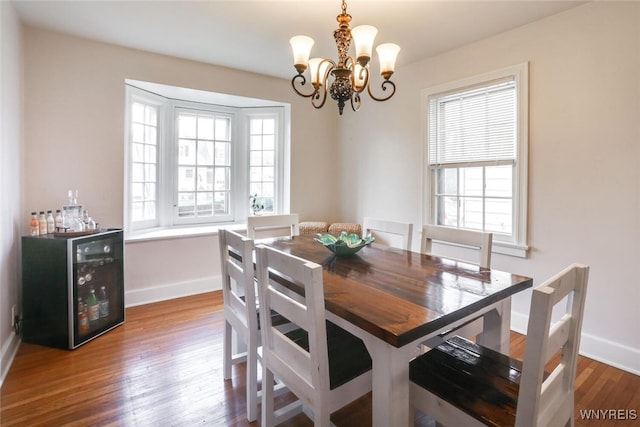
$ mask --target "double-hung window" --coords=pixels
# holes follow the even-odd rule
[[[524,256],[526,251],[527,151],[528,116],[527,99],[527,65],[523,64],[472,78],[428,89],[423,92],[423,101],[426,109],[425,150],[427,158],[425,168],[427,195],[425,202],[425,221],[432,224],[491,232],[494,236],[494,251]]]
[[[256,100],[248,107],[226,106],[177,99],[156,94],[127,85],[127,107],[125,203],[126,228],[130,231],[190,226],[242,223],[249,213],[250,203],[249,196],[255,196],[264,213],[284,213],[288,207],[286,145],[285,107],[269,105],[262,107],[255,105]],[[221,99],[232,99],[228,96]]]

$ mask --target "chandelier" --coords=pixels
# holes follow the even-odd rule
[[[293,88],[298,95],[311,98],[312,105],[318,109],[324,106],[328,94],[337,102],[340,116],[342,115],[345,104],[349,101],[353,111],[358,111],[361,104],[361,93],[366,89],[370,97],[376,101],[385,101],[389,99],[395,94],[396,88],[395,83],[389,80],[394,71],[396,58],[400,48],[397,44],[389,43],[381,44],[375,48],[380,60],[380,73],[384,80],[381,84],[382,92],[391,91],[385,96],[375,96],[372,92],[370,86],[370,74],[369,67],[374,39],[378,31],[375,27],[368,25],[361,25],[351,29],[349,25],[352,18],[347,12],[346,1],[342,0],[341,14],[336,17],[340,27],[333,31],[338,53],[338,63],[331,59],[315,58],[309,59],[311,49],[314,43],[312,38],[300,35],[292,37],[290,41],[294,58],[294,66],[298,73],[292,79],[291,83]],[[307,80],[303,74],[308,67],[313,90],[307,93],[303,92]],[[348,54],[352,40],[354,41],[356,53],[355,59]],[[331,74],[333,81],[329,82]]]

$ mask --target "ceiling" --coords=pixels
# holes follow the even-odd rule
[[[182,0],[104,1],[11,0],[21,20],[26,24],[104,42],[289,79],[295,74],[288,39],[297,34],[310,35],[316,42],[311,55],[336,58],[337,54],[332,34],[337,25],[335,18],[340,12],[340,0],[214,0],[186,1]],[[464,1],[458,0],[414,0],[410,1],[350,0],[347,4],[348,12],[353,18],[351,25],[370,24],[380,29],[375,43],[394,42],[401,46],[397,64],[401,66],[471,43],[585,3],[585,1],[537,0]]]

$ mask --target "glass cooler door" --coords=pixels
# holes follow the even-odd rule
[[[72,348],[77,346],[103,333],[124,322],[124,292],[122,272],[123,255],[122,250],[122,231],[110,233],[103,233],[99,235],[73,239],[70,249],[73,262],[73,271],[72,291],[68,294],[73,297],[70,303],[73,316],[70,326],[73,330],[70,336],[74,336]]]

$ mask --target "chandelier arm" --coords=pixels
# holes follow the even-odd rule
[[[351,106],[353,111],[355,112],[359,111],[359,110],[361,106],[361,98],[359,92],[355,92],[352,97],[351,100]]]
[[[302,81],[298,83],[303,87],[306,83],[306,79],[303,74],[297,74],[292,78],[291,83],[292,86],[295,92],[299,95],[306,98],[311,97],[312,97],[317,94],[318,90],[317,88],[314,88],[313,92],[306,94],[298,89],[295,84],[297,79]]]
[[[369,68],[367,67],[361,67],[360,70],[360,76],[364,75],[364,78],[359,80],[363,81],[362,82],[361,88],[357,88],[355,83],[356,75],[355,67],[354,66],[354,71],[352,77],[352,85],[354,89],[354,92],[359,93],[357,94],[362,93],[365,89],[369,87],[370,79],[370,75]]]
[[[392,89],[391,93],[387,96],[378,98],[371,92],[370,85],[367,85],[367,89],[370,97],[376,101],[385,101],[389,99],[394,95],[396,91],[396,87],[395,83],[390,80],[387,79],[382,82],[381,87],[383,91],[387,91],[387,85],[391,85]]]
[[[311,103],[314,108],[319,109],[323,107],[326,101],[327,95],[327,89],[326,84],[322,86],[322,98],[319,104],[315,102],[320,98],[320,91],[318,88],[314,93],[315,97],[314,95],[311,99]]]

